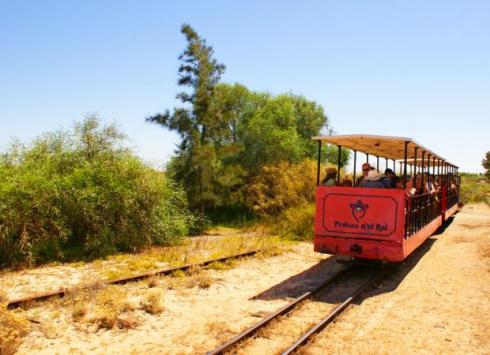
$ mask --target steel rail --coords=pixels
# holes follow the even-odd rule
[[[243,340],[251,336],[274,319],[280,316],[287,314],[303,301],[311,296],[318,291],[339,278],[353,267],[346,267],[339,272],[326,280],[312,290],[307,292],[296,298],[292,301],[269,315],[262,319],[262,320],[243,331],[225,343],[207,353],[207,355],[214,355],[221,354]]]
[[[296,351],[308,341],[311,337],[313,335],[318,333],[322,330],[336,318],[356,299],[368,288],[380,279],[387,273],[384,269],[372,277],[339,305],[324,318],[305,333],[292,345],[287,349],[280,354],[283,355],[287,355],[292,353]]]
[[[254,255],[261,250],[253,250],[250,251],[225,257],[208,260],[200,263],[186,264],[181,266],[163,269],[153,270],[129,276],[107,281],[102,281],[106,284],[123,284],[129,282],[136,281],[158,275],[167,275],[179,270],[185,271],[194,267],[200,267],[208,265],[215,262],[221,262],[232,259],[236,259]],[[7,306],[8,309],[15,308],[32,301],[41,301],[53,297],[63,297],[68,293],[74,291],[78,291],[81,289],[77,286],[70,288],[64,288],[54,291],[39,293],[24,297],[15,299],[8,301]],[[82,287],[82,289],[87,289],[93,287],[98,284],[93,283]]]

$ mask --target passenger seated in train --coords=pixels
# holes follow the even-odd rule
[[[457,192],[458,188],[456,184],[454,179],[451,178],[449,186],[449,189],[453,191],[451,192]]]
[[[437,191],[434,185],[433,181],[433,177],[427,174],[425,174],[426,180],[425,178],[426,182],[424,184],[424,193],[427,193],[433,195],[437,193]]]
[[[347,177],[344,177],[342,184],[342,186],[347,187],[352,187],[353,185],[353,183],[350,177],[349,176],[345,176]]]
[[[370,170],[367,175],[363,179],[359,185],[359,187],[372,188],[383,188],[385,187],[382,181],[381,176],[376,170]]]
[[[363,165],[362,163],[362,175],[358,178],[356,182],[356,186],[360,186],[361,183],[368,174],[369,172],[370,171],[375,169],[368,163],[364,163]]]
[[[396,184],[396,182],[394,179],[396,176],[392,169],[388,168],[386,169],[385,170],[384,174],[382,177],[382,183],[383,183],[385,188],[395,188]]]
[[[407,176],[405,177],[406,181],[406,184],[405,191],[408,196],[415,196],[416,192],[416,188],[413,185],[413,179],[411,176]]]
[[[336,185],[337,169],[332,167],[326,169],[326,177],[322,180],[321,184],[325,186],[334,186]]]

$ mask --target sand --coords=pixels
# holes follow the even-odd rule
[[[376,289],[367,293],[362,303],[351,306],[337,321],[319,334],[302,352],[312,354],[341,353],[490,353],[490,208],[483,205],[469,205],[461,211],[443,233],[433,237],[417,252],[416,257],[393,274]],[[72,320],[72,309],[57,302],[41,303],[20,314],[35,321],[19,349],[20,354],[90,353],[155,354],[186,354],[205,353],[278,308],[339,270],[341,266],[328,256],[314,253],[310,243],[298,243],[284,254],[263,258],[249,258],[240,262],[232,269],[207,271],[212,281],[209,288],[167,287],[172,278],[162,278],[157,288],[149,288],[145,281],[121,286],[135,300],[156,289],[162,292],[164,311],[153,315],[138,310],[131,314],[139,322],[134,329],[100,329]],[[280,345],[265,342],[261,345],[252,344],[241,353],[276,353]],[[326,310],[335,304],[334,299],[324,299],[314,310]],[[292,339],[298,330],[290,326],[282,339]],[[30,282],[53,283],[52,279],[33,278]],[[10,277],[10,287],[16,287],[15,281],[28,279]],[[31,288],[42,289],[48,286],[35,284]],[[75,276],[77,270],[66,269]],[[275,333],[269,330],[270,338]]]

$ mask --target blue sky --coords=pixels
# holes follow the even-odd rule
[[[137,152],[151,164],[161,164],[171,156],[178,138],[176,134],[144,122],[146,116],[176,105],[178,56],[186,45],[179,28],[184,21],[190,24],[215,48],[216,57],[228,67],[222,81],[242,83],[254,90],[265,90],[273,93],[294,92],[316,101],[324,107],[333,127],[339,134],[368,133],[411,137],[460,166],[463,171],[482,171],[481,160],[490,147],[490,1],[484,1],[204,1],[77,1],[73,0],[47,1],[0,0],[0,150],[5,149],[12,136],[26,141],[46,131],[69,126],[88,113],[97,112],[105,122],[117,121],[128,134]]]

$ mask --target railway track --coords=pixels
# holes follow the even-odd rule
[[[176,271],[186,271],[195,267],[204,267],[216,262],[222,262],[233,259],[238,259],[257,254],[261,250],[253,250],[250,251],[225,257],[208,260],[200,263],[186,264],[181,266],[169,268],[153,270],[116,279],[106,281],[105,284],[123,284],[129,282],[137,281],[154,276],[161,275],[168,275]],[[70,288],[65,288],[54,291],[37,293],[24,297],[15,299],[8,301],[7,306],[8,309],[15,308],[34,301],[42,301],[54,297],[63,297],[68,293],[73,291],[75,292],[80,290],[79,286]],[[94,286],[94,284],[90,284],[83,287],[82,289],[86,289]]]
[[[271,328],[287,328],[287,323],[294,323],[289,328],[304,327],[300,320],[304,318],[309,326],[306,331],[293,342],[287,344],[293,344],[286,348],[282,347],[279,351],[284,355],[293,353],[306,344],[313,336],[321,331],[352,304],[361,294],[382,278],[385,274],[386,270],[377,269],[371,270],[363,275],[354,275],[360,271],[357,267],[347,266],[335,275],[329,278],[314,289],[305,293],[245,330],[220,346],[208,352],[207,355],[214,355],[228,353],[233,353],[240,349],[244,352],[254,353],[258,350],[249,345],[259,338],[265,338],[265,342],[274,341],[277,333],[281,339],[281,329],[267,329]],[[345,289],[342,295],[332,295],[341,287]],[[334,301],[336,305],[326,304],[325,300]],[[319,304],[323,302],[322,306],[318,307],[314,306],[315,302]],[[327,307],[331,309],[326,312],[321,310]],[[264,337],[260,334],[265,332],[269,332]],[[312,326],[312,318],[316,319]],[[277,348],[270,352],[276,353]]]

